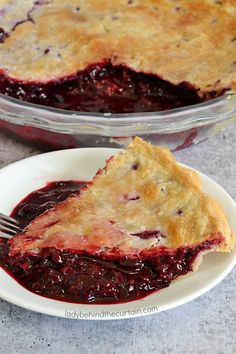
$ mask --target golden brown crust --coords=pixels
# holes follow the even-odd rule
[[[101,62],[105,60],[110,61],[115,65],[125,65],[139,72],[153,73],[174,84],[178,84],[184,81],[190,83],[198,89],[201,96],[213,91],[220,93],[223,89],[234,89],[236,81],[236,0],[224,0],[220,1],[208,0],[180,0],[176,1],[158,0],[135,0],[99,1],[95,0],[45,1],[25,1],[13,6],[9,0],[1,0],[1,26],[9,35],[0,46],[1,68],[7,75],[21,80],[45,82],[74,74],[92,64]],[[28,20],[17,25],[13,31],[15,23]]]
[[[203,193],[199,176],[193,171],[178,164],[170,152],[165,148],[153,146],[136,137],[124,152],[118,154],[111,159],[103,170],[98,173],[89,187],[81,192],[80,196],[71,197],[31,223],[24,234],[14,237],[11,241],[11,254],[47,247],[55,247],[61,249],[70,249],[92,253],[102,253],[108,255],[114,253],[114,248],[124,255],[146,254],[150,252],[158,252],[164,248],[169,251],[173,251],[178,248],[201,245],[205,241],[217,241],[214,249],[221,252],[228,252],[233,248],[234,240],[225,215],[217,201]],[[152,237],[146,238],[140,237],[141,233],[154,231]]]

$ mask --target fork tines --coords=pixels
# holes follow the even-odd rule
[[[9,216],[3,215],[5,214],[0,213],[0,237],[9,238],[9,239],[16,234],[20,232],[20,228],[18,222],[13,218]]]

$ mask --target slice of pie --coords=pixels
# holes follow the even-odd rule
[[[81,255],[95,256],[103,260],[124,260],[131,259],[145,260],[169,254],[172,264],[181,251],[189,250],[192,256],[181,263],[181,267],[186,266],[188,270],[193,270],[201,259],[202,254],[210,251],[227,252],[232,250],[234,243],[234,238],[224,213],[217,201],[203,192],[199,176],[193,171],[178,164],[168,150],[162,147],[155,147],[145,142],[139,138],[135,138],[125,151],[119,153],[107,161],[105,168],[98,171],[92,182],[82,189],[79,195],[73,195],[61,203],[39,216],[28,225],[24,232],[14,237],[10,242],[10,256],[29,254],[34,255],[39,254],[45,249],[55,249]]]

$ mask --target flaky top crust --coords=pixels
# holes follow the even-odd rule
[[[232,249],[234,242],[233,236],[224,213],[216,200],[204,194],[199,177],[195,172],[178,164],[170,152],[165,148],[153,146],[136,137],[125,151],[116,155],[108,161],[106,167],[98,173],[91,184],[81,192],[79,196],[73,196],[37,218],[29,225],[25,233],[18,235],[11,240],[11,255],[28,251],[37,252],[40,248],[53,247],[63,250],[83,251],[92,254],[100,254],[107,256],[117,254],[126,256],[137,255],[146,256],[160,252],[173,252],[180,247],[190,247],[199,245],[206,241],[216,241],[214,249],[225,253]]]
[[[180,0],[176,1],[166,0],[118,0],[114,1],[106,0],[77,0],[63,1],[59,0],[19,1],[15,4],[8,0],[0,0],[1,26],[8,35],[0,46],[0,69],[10,77],[25,81],[46,82],[74,74],[78,71],[82,70],[95,63],[110,62],[114,65],[124,65],[133,69],[138,72],[152,73],[174,84],[185,82],[192,84],[199,91],[199,95],[203,96],[212,91],[220,93],[225,89],[230,89],[234,87],[236,80],[236,0]]]

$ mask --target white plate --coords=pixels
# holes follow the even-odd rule
[[[210,254],[206,255],[198,271],[185,278],[174,283],[169,287],[148,296],[143,299],[121,304],[107,305],[89,305],[68,303],[49,299],[32,293],[21,286],[2,269],[0,269],[0,297],[12,303],[31,310],[51,315],[70,318],[97,319],[114,319],[135,317],[167,310],[188,302],[207,292],[221,281],[232,269],[236,262],[236,249],[229,254]],[[89,180],[99,168],[103,166],[106,159],[118,151],[117,149],[101,148],[86,148],[82,149],[73,149],[53,152],[31,157],[8,166],[0,170],[0,211],[4,213],[9,214],[17,203],[21,201],[26,195],[35,190],[44,186],[49,181],[78,179],[79,180]],[[221,203],[228,216],[232,229],[236,232],[236,204],[224,190],[207,176],[200,174],[204,188],[207,193],[216,197]]]

